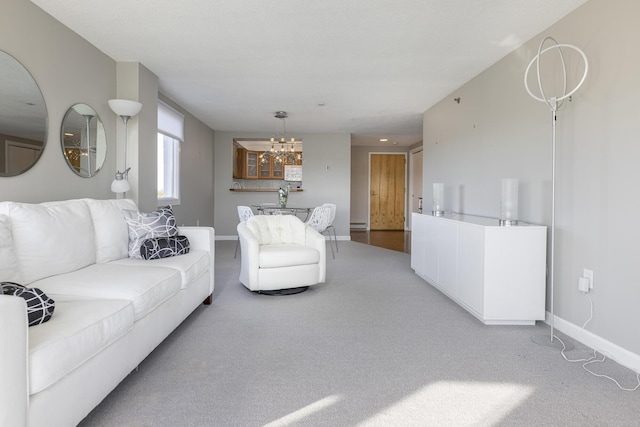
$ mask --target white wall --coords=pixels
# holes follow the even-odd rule
[[[640,29],[636,21],[640,13],[640,4],[634,0],[591,0],[444,99],[424,113],[424,204],[429,207],[432,199],[432,182],[446,183],[446,209],[494,217],[499,215],[500,179],[510,177],[520,178],[520,216],[522,220],[551,225],[551,118],[548,106],[529,97],[524,88],[523,77],[528,62],[534,57],[543,38],[551,35],[561,43],[573,44],[584,50],[590,61],[590,72],[584,85],[558,112],[557,135],[555,315],[573,325],[581,325],[589,318],[589,301],[576,288],[584,267],[594,270],[594,317],[586,329],[613,345],[640,355],[640,341],[638,337],[640,286],[636,269],[640,228],[635,226],[640,204],[640,192],[636,191],[640,176],[640,125],[638,103],[640,96],[640,56],[637,48],[640,44]],[[570,81],[575,81],[581,74],[575,58],[569,65]],[[461,97],[460,105],[454,102],[453,97]]]
[[[296,138],[300,137],[303,141],[303,192],[293,192],[289,195],[288,206],[315,206],[325,203],[334,203],[338,206],[334,225],[338,236],[349,236],[350,200],[350,134],[304,134],[295,133]],[[214,170],[215,192],[215,220],[216,236],[229,238],[237,235],[236,229],[238,222],[236,206],[257,204],[266,202],[277,203],[277,192],[233,192],[229,191],[233,184],[232,173],[232,138],[263,138],[270,135],[270,130],[261,134],[242,132],[221,132],[215,131],[215,166]]]

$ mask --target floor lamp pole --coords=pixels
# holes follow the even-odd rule
[[[554,308],[555,244],[555,236],[556,226],[555,222],[556,182],[556,133],[557,111],[566,98],[570,99],[571,95],[583,84],[588,72],[588,61],[584,52],[575,46],[566,44],[559,44],[551,37],[546,37],[540,44],[536,55],[527,66],[524,77],[525,88],[531,97],[538,101],[545,102],[550,108],[552,115],[552,184],[551,207],[551,233],[549,271],[550,305],[550,316],[549,320],[550,330],[550,340],[544,338],[540,339],[532,338],[537,344],[560,348],[563,344],[554,342],[554,319],[555,315]],[[540,59],[542,55],[551,50],[557,50],[562,68],[563,76],[563,90],[560,97],[555,97],[546,98],[542,82],[540,71]],[[584,62],[584,72],[581,79],[572,91],[567,93],[567,73],[562,47],[577,52],[582,58]],[[530,70],[535,63],[536,68],[538,88],[540,92],[540,97],[529,89],[528,76]],[[553,45],[543,49],[543,47],[546,41],[552,41]]]
[[[551,239],[550,262],[549,278],[550,284],[550,342],[553,343],[554,337],[554,273],[555,251],[555,205],[556,197],[555,192],[556,170],[556,137],[557,103],[555,97],[552,100],[553,107],[551,112],[552,114],[552,183],[551,218]]]

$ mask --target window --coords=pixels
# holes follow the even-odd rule
[[[159,102],[158,107],[157,160],[157,194],[158,204],[180,204],[180,143],[184,141],[184,116],[164,103]]]

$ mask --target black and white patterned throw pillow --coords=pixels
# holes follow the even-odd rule
[[[161,237],[172,237],[177,235],[178,231],[174,214],[170,205],[158,209],[157,211],[146,213],[130,210],[123,210],[124,217],[128,225],[129,239],[129,257],[141,259],[140,248],[142,244],[145,240]]]
[[[164,258],[181,255],[189,253],[190,245],[188,238],[185,236],[177,236],[173,237],[164,237],[148,239],[144,241],[140,248],[140,252],[143,259],[148,260]]]

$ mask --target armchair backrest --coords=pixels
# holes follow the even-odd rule
[[[299,244],[304,245],[306,237],[306,224],[294,215],[257,215],[248,219],[246,223],[247,227],[253,234],[260,245],[279,244]]]

